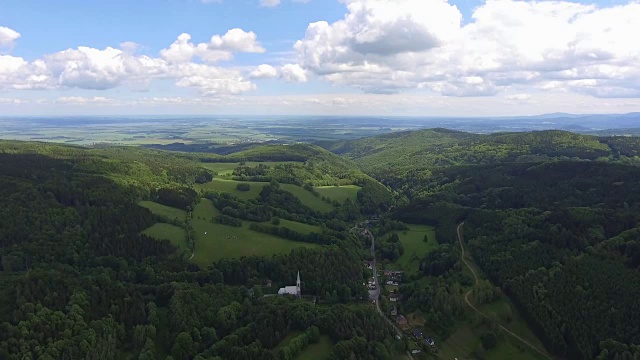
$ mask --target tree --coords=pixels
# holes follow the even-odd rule
[[[181,332],[177,337],[172,348],[171,354],[175,360],[188,360],[192,354],[194,349],[193,348],[193,340],[190,334],[186,332]]]

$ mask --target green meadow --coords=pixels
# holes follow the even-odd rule
[[[287,164],[301,164],[301,162],[294,162],[288,161],[286,162],[247,162],[243,165],[240,165],[240,163],[212,163],[202,162],[201,165],[205,168],[210,170],[216,173],[220,176],[231,175],[235,169],[241,166],[255,167],[261,164],[271,167],[278,165]]]
[[[401,269],[409,273],[414,274],[419,271],[420,259],[424,258],[429,252],[435,249],[438,245],[435,236],[435,230],[432,226],[418,225],[408,225],[409,230],[397,232],[400,239],[404,247],[404,254],[390,265],[390,267]],[[428,238],[428,242],[424,242],[424,238],[425,234]],[[382,237],[388,237],[391,234],[387,234]]]
[[[264,187],[270,183],[262,182],[239,181],[219,179],[217,178],[208,183],[195,185],[197,190],[212,190],[230,193],[239,198],[245,200],[257,199]],[[320,198],[315,196],[310,192],[299,186],[290,184],[280,184],[280,188],[291,193],[299,199],[305,205],[317,211],[324,212],[332,211],[333,207],[331,204],[325,202]],[[247,184],[251,187],[249,191],[238,191],[236,188],[238,184]]]
[[[325,186],[315,187],[316,191],[322,196],[324,196],[342,203],[349,199],[356,202],[358,191],[362,188],[355,185],[344,185],[342,186]]]
[[[142,201],[138,203],[139,205],[147,208],[155,214],[168,217],[168,218],[177,219],[184,221],[187,215],[186,211],[179,209],[167,206],[157,203],[150,201]]]
[[[287,253],[298,247],[318,247],[318,245],[287,240],[279,237],[254,231],[248,228],[250,222],[243,222],[243,227],[234,227],[210,222],[211,217],[219,213],[208,199],[203,199],[196,207],[192,224],[196,234],[196,246],[193,261],[201,266],[205,266],[223,258],[238,258],[244,256],[267,256],[277,253]]]
[[[185,230],[182,228],[174,225],[163,223],[157,223],[143,231],[143,234],[159,240],[168,240],[177,247],[182,250],[187,249],[186,234]]]

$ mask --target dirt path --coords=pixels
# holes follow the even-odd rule
[[[465,250],[462,239],[461,229],[464,224],[464,221],[457,226],[457,235],[458,239],[461,249],[461,258],[463,262],[471,272],[474,278],[474,283],[477,284],[479,279],[475,271],[467,261],[465,258]],[[500,325],[501,329],[512,336],[538,353],[547,359],[553,360],[550,357],[537,347],[527,341],[511,331],[504,326]],[[472,308],[476,312],[487,319],[488,317],[486,314],[482,312],[473,305],[469,299],[472,293],[473,289],[464,294],[464,299],[468,306]]]

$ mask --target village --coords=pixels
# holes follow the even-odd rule
[[[422,349],[427,348],[434,352],[438,351],[436,344],[434,339],[428,335],[423,334],[423,331],[416,327],[412,327],[406,316],[399,311],[402,296],[398,288],[403,284],[404,271],[387,269],[382,272],[382,275],[379,281],[384,284],[385,291],[380,291],[383,289],[377,289],[375,276],[369,278],[366,285],[370,292],[377,291],[380,295],[380,303],[389,302],[390,308],[386,314],[395,325],[410,339],[414,342],[416,348],[409,350],[414,355],[422,353]],[[366,269],[374,271],[375,262],[371,261],[364,261],[363,263]],[[401,335],[396,335],[397,340],[401,339]],[[388,293],[383,299],[383,293]],[[377,301],[373,299],[373,304]]]

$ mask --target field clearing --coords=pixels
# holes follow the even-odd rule
[[[186,233],[183,228],[171,224],[161,223],[157,223],[143,231],[143,235],[144,234],[158,240],[168,240],[177,247],[181,250],[187,250]]]
[[[312,248],[319,245],[292,241],[271,235],[261,233],[248,229],[248,222],[243,222],[243,227],[234,227],[210,222],[211,215],[214,208],[210,200],[204,198],[196,207],[192,224],[196,234],[196,248],[193,262],[202,266],[206,266],[222,258],[236,258],[244,256],[267,256],[277,253],[287,253],[298,247],[305,247]]]
[[[193,213],[194,219],[198,219],[210,221],[212,217],[216,216],[222,213],[214,206],[212,201],[208,199],[203,198],[200,202],[195,208]]]
[[[243,165],[240,165],[240,163],[216,163],[200,162],[201,166],[205,168],[215,172],[220,176],[231,175],[236,168],[240,166],[244,166],[255,167],[261,164],[271,167],[278,165],[287,164],[303,164],[301,162],[286,161],[288,162],[247,162]]]
[[[476,358],[474,352],[480,344],[480,337],[484,332],[489,331],[488,327],[484,325],[474,327],[467,323],[460,323],[460,325],[446,341],[442,342],[435,340],[440,349],[439,354],[441,358],[450,359],[457,358],[462,359],[471,357]],[[527,360],[544,360],[545,358],[519,343],[508,334],[502,333],[500,336],[496,347],[485,352],[485,359],[498,360],[520,359]]]
[[[142,201],[137,204],[147,208],[155,214],[167,217],[173,219],[178,219],[184,221],[186,218],[187,213],[183,210],[167,206],[157,203],[150,201]]]
[[[328,336],[321,335],[319,342],[315,344],[311,344],[300,353],[294,360],[320,360],[327,359],[331,353],[333,348],[333,344],[331,340]]]
[[[322,212],[327,212],[332,211],[333,207],[330,203],[325,202],[319,197],[317,197],[310,192],[299,186],[294,185],[290,184],[280,184],[280,188],[291,193],[297,197],[303,204],[309,207],[314,210]]]
[[[355,202],[357,199],[357,194],[361,187],[354,185],[345,185],[343,186],[327,186],[315,187],[316,191],[322,196],[324,196],[342,203],[349,199]]]
[[[251,182],[217,179],[217,178],[208,183],[195,185],[196,190],[212,190],[230,193],[243,200],[249,200],[258,198],[260,193],[264,187],[270,183],[263,182]],[[236,186],[241,183],[250,185],[250,190],[245,192],[236,190]]]
[[[419,270],[420,259],[424,258],[427,254],[433,250],[438,246],[435,235],[435,228],[423,225],[408,225],[409,230],[405,231],[399,231],[398,235],[404,247],[404,254],[391,264],[390,267],[398,268],[410,274],[416,274]],[[425,234],[428,238],[428,242],[423,241]],[[391,234],[387,234],[383,236],[386,237]]]
[[[198,190],[212,190],[230,193],[239,198],[245,200],[249,200],[258,198],[264,186],[270,184],[266,182],[260,182],[240,181],[217,179],[205,184],[198,184],[194,187]],[[310,192],[297,185],[287,184],[280,184],[280,188],[291,193],[295,196],[305,205],[317,211],[324,212],[328,212],[332,210],[333,206],[325,202],[320,198],[315,196]],[[236,190],[236,186],[242,183],[250,185],[250,190],[245,192]]]
[[[540,349],[546,349],[542,343],[534,334],[524,319],[520,315],[514,305],[507,296],[503,294],[500,299],[490,304],[485,304],[477,307],[479,310],[486,314],[496,313],[500,319],[500,323],[508,329],[537,347]],[[512,322],[506,322],[504,317],[507,310],[507,304],[511,310]],[[506,336],[511,337],[507,334]]]
[[[280,224],[279,226],[288,228],[297,232],[303,233],[304,234],[308,234],[313,232],[320,233],[321,231],[319,226],[311,225],[298,222],[290,221],[291,220],[280,219]]]

